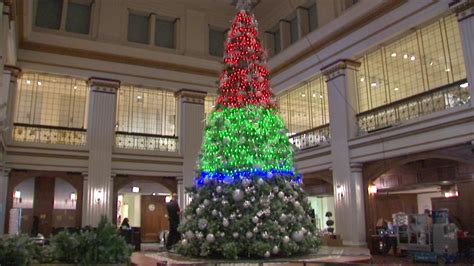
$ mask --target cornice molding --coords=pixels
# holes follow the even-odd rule
[[[11,76],[15,77],[16,79],[21,73],[22,69],[16,66],[9,65],[5,65],[4,67],[4,71],[9,71]]]
[[[452,1],[449,5],[450,8],[456,12],[457,16],[459,22],[468,18],[474,16],[474,0],[454,0],[456,1]]]
[[[187,103],[200,104],[204,104],[205,98],[207,94],[206,92],[197,91],[195,90],[181,89],[175,93],[175,96],[180,99],[181,102]]]

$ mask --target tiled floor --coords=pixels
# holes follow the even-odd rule
[[[147,245],[146,247],[142,247],[142,252],[134,253],[132,257],[132,262],[135,265],[155,265],[159,264],[176,265],[197,265],[195,264],[206,265],[212,264],[215,265],[231,265],[238,264],[239,266],[248,265],[263,265],[267,266],[274,265],[324,265],[340,263],[349,263],[353,264],[358,263],[370,264],[371,258],[368,249],[364,248],[332,247],[323,247],[318,250],[318,252],[299,257],[295,257],[290,259],[284,259],[258,260],[235,261],[217,260],[210,260],[186,258],[175,253],[163,251],[160,247]]]

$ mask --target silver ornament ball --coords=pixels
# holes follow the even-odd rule
[[[206,241],[210,243],[214,242],[215,240],[215,236],[211,233],[209,233],[206,237]]]
[[[237,189],[233,192],[232,196],[234,200],[234,201],[238,202],[242,200],[243,200],[244,196],[244,194],[242,190],[238,189]]]

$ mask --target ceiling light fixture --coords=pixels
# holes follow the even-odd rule
[[[466,82],[459,85],[461,86],[459,87],[463,88],[467,88],[469,86],[468,82]]]
[[[36,83],[40,86],[43,84],[41,83],[43,82],[39,81]]]
[[[363,77],[361,77],[360,80],[362,82],[364,82],[365,78]]]
[[[27,84],[31,84],[31,81],[29,80],[26,81]]]
[[[400,89],[397,87],[395,87],[394,90],[397,91]]]
[[[390,55],[393,57],[396,57],[397,55],[398,54],[394,52]]]
[[[304,97],[307,95],[303,94],[300,96]]]
[[[410,58],[411,61],[415,61],[416,58],[413,54]]]
[[[376,87],[377,85],[377,83],[376,82],[372,82],[370,85],[372,86],[370,87]]]
[[[403,57],[404,59],[408,59],[408,54],[404,54]]]

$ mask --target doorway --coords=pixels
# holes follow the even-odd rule
[[[120,226],[125,218],[128,218],[130,226],[134,228],[139,228],[142,243],[156,243],[161,241],[160,237],[161,233],[168,229],[168,223],[166,205],[170,198],[170,190],[158,183],[148,180],[137,180],[130,183],[118,190],[117,199],[117,225]]]

